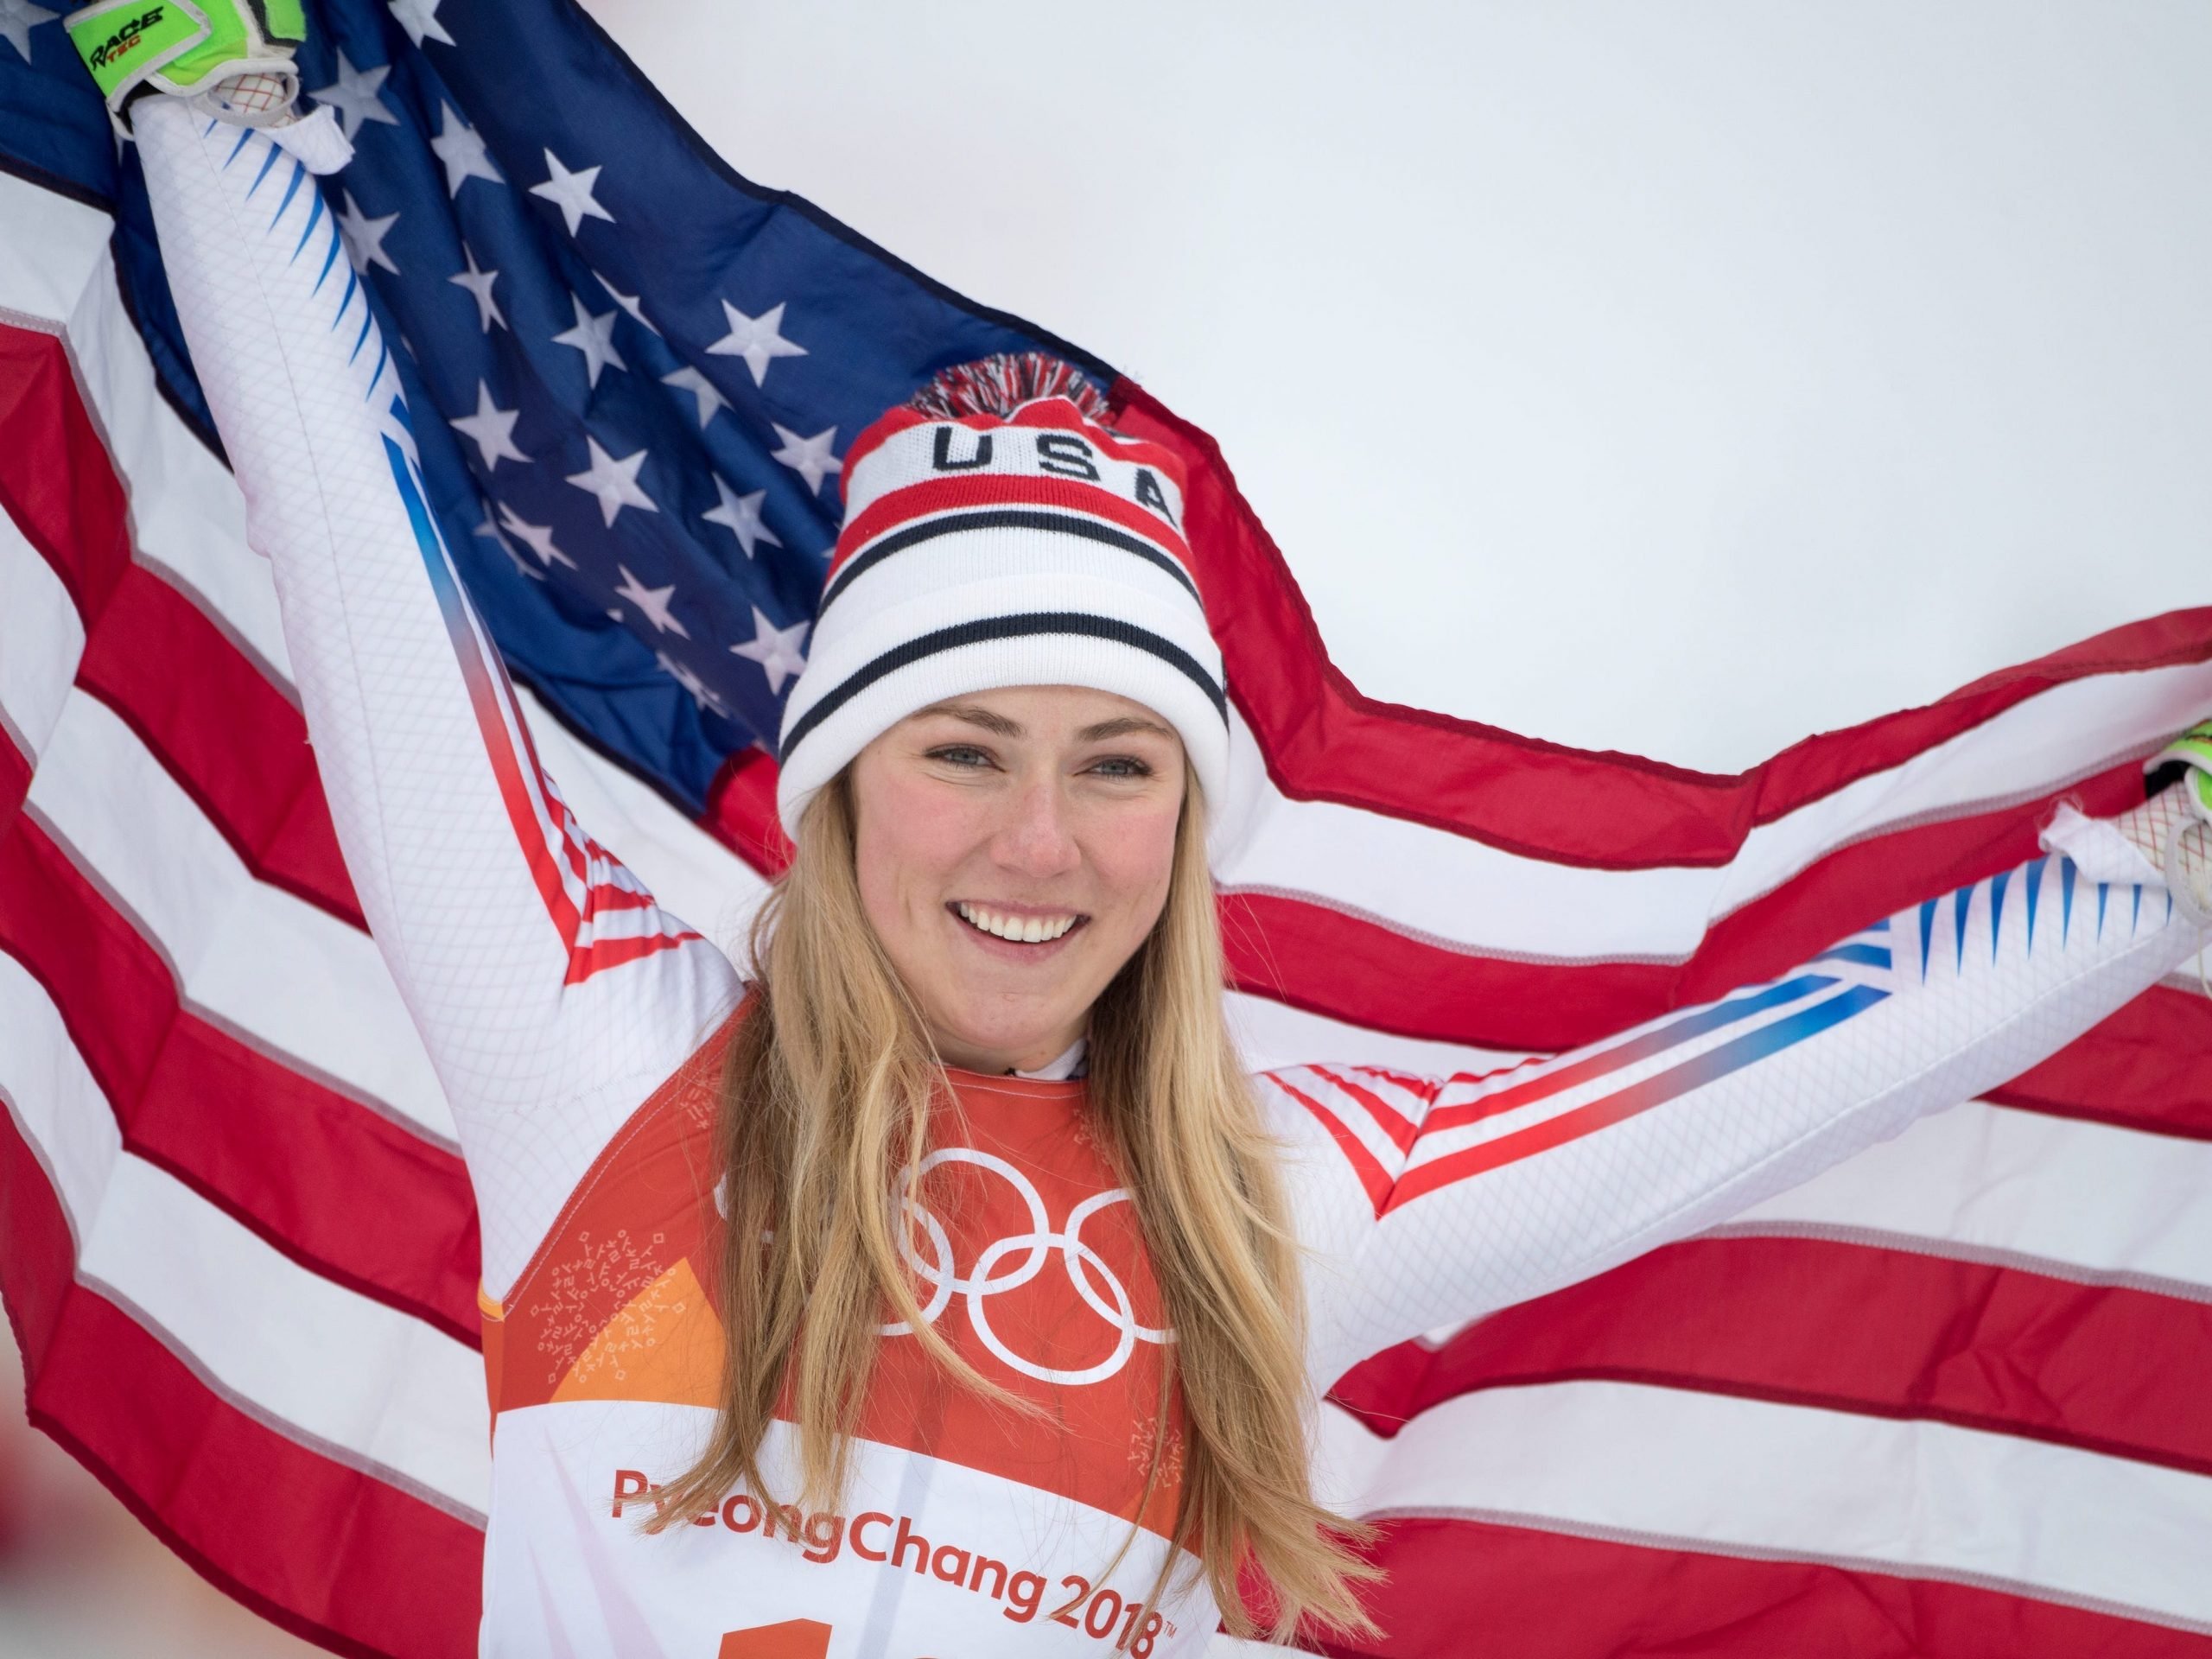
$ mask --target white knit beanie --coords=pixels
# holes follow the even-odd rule
[[[1053,359],[1000,359],[949,372],[912,405],[893,410],[859,435],[843,460],[846,515],[833,555],[806,664],[785,703],[780,734],[779,818],[791,836],[810,799],[876,736],[913,712],[961,694],[1017,686],[1072,684],[1122,695],[1147,706],[1178,731],[1210,803],[1225,802],[1229,748],[1224,673],[1182,537],[1184,475],[1179,459],[1161,446],[1120,436],[1100,423],[1104,401],[1089,383]],[[1016,401],[1005,389],[1034,388],[1041,381],[1058,394]]]

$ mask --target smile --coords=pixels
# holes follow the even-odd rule
[[[1021,916],[963,901],[958,901],[948,906],[972,928],[1010,943],[1027,944],[1047,944],[1057,940],[1089,918],[1078,912]]]

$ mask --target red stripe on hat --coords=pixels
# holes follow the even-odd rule
[[[478,1236],[472,1190],[459,1157],[185,1009],[169,967],[31,819],[18,816],[0,842],[0,945],[44,988],[115,1116],[124,1147],[168,1172],[291,1259],[365,1296],[419,1319],[472,1346],[478,1345]]]
[[[940,512],[988,506],[1032,506],[1062,509],[1103,519],[1157,544],[1191,572],[1191,552],[1182,536],[1160,517],[1100,486],[1075,480],[988,474],[927,480],[902,487],[880,499],[841,531],[827,579],[833,582],[848,561],[886,532]]]
[[[475,1652],[481,1595],[482,1534],[462,1520],[391,1484],[310,1449],[229,1403],[126,1312],[76,1280],[69,1226],[35,1153],[3,1112],[0,1118],[0,1285],[26,1364],[25,1408],[32,1423],[60,1442],[150,1529],[211,1583],[273,1623],[334,1653],[468,1656]]]

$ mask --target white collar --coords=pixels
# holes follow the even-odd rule
[[[1012,1071],[1009,1074],[1031,1080],[1065,1080],[1083,1076],[1086,1072],[1087,1039],[1080,1036],[1069,1048],[1043,1067],[1034,1071]]]

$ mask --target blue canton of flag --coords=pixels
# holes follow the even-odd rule
[[[962,301],[800,200],[741,179],[675,118],[578,8],[534,0],[329,0],[309,6],[310,37],[298,60],[309,99],[331,107],[355,146],[354,161],[321,185],[354,267],[394,342],[430,499],[470,594],[512,670],[565,718],[696,817],[707,810],[717,772],[753,745],[773,750],[783,698],[800,667],[840,512],[841,452],[866,423],[947,365],[1008,350],[1051,349],[1111,383],[1110,369],[1039,330]],[[16,168],[118,211],[117,264],[168,394],[212,445],[214,441],[167,296],[135,156],[106,130],[53,11],[21,0],[0,0],[0,148]]]

